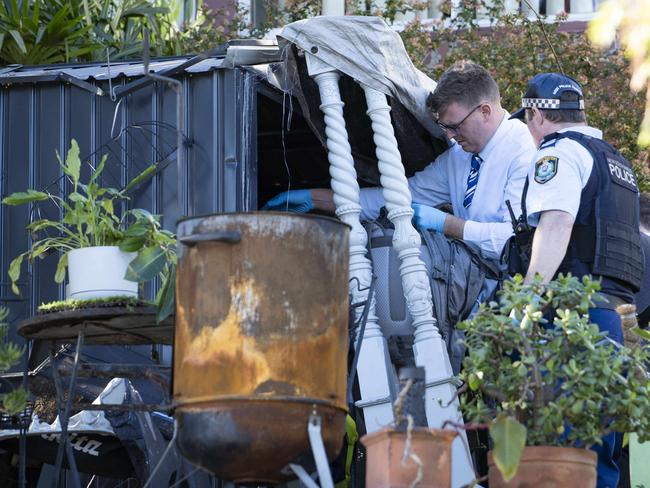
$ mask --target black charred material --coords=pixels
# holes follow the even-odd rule
[[[409,383],[411,383],[402,400],[401,405],[400,414],[396,420],[396,430],[401,431],[406,431],[408,424],[408,416],[413,417],[414,427],[427,427],[424,396],[425,392],[425,369],[422,367],[405,367],[400,369],[399,376],[399,391],[402,393]]]

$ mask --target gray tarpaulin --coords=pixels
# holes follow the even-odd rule
[[[389,27],[382,18],[374,16],[323,16],[303,20],[286,25],[279,35],[280,49],[287,41],[312,54],[314,46],[318,49],[313,55],[329,65],[359,82],[395,98],[410,112],[416,117],[420,124],[436,136],[442,135],[427,112],[425,103],[427,95],[435,89],[437,83],[414,66],[406,51],[399,34]]]
[[[304,51],[311,53],[343,74],[339,83],[342,99],[345,104],[344,113],[348,135],[358,175],[361,181],[375,186],[379,181],[373,136],[363,91],[359,83],[369,86],[388,95],[395,134],[407,176],[423,168],[448,147],[447,139],[426,108],[426,96],[437,87],[434,81],[414,67],[399,36],[379,17],[346,16],[342,17],[329,16],[308,19],[287,25],[278,36],[283,62],[270,65],[267,80],[297,98],[303,115],[323,144],[325,144],[325,128],[322,114],[319,108],[320,98],[317,85],[307,73]]]

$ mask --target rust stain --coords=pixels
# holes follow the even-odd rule
[[[292,227],[276,216],[272,220],[278,224],[249,225],[244,221],[251,216],[241,217],[241,225],[227,229],[242,232],[242,242],[234,246],[208,242],[197,245],[183,255],[178,271],[174,395],[177,404],[202,402],[221,397],[242,397],[269,398],[280,396],[323,400],[346,409],[345,390],[347,358],[347,252],[347,234],[324,234],[316,224],[294,226],[290,239],[278,239],[277,234],[284,235]],[[205,232],[217,229],[218,216],[211,220]],[[225,221],[231,223],[235,217],[229,216]]]
[[[184,366],[199,370],[208,365],[231,362],[231,366],[247,373],[242,375],[237,375],[240,380],[239,388],[243,391],[253,391],[259,383],[269,380],[271,376],[271,372],[266,355],[258,349],[255,337],[241,333],[251,319],[259,313],[257,309],[260,302],[258,295],[258,290],[253,279],[249,279],[230,284],[230,292],[232,297],[231,306],[226,317],[218,326],[204,325],[196,337],[192,338],[187,347],[191,354],[184,358]],[[234,371],[228,373],[234,375]]]
[[[210,324],[201,326],[196,336],[188,334],[184,309],[179,315],[178,328],[178,358],[182,357],[177,367],[179,381],[175,382],[178,393],[199,397],[214,395],[261,395],[266,396],[283,395],[322,398],[345,408],[345,390],[347,339],[345,332],[347,324],[341,323],[325,329],[325,333],[307,337],[302,336],[296,337],[287,332],[275,330],[261,337],[244,333],[254,321],[259,320],[259,305],[264,302],[263,292],[252,278],[230,283],[231,305],[225,318],[216,327]],[[340,306],[330,304],[323,308],[314,320],[329,321],[334,317],[343,317]]]
[[[181,250],[177,275],[177,314],[174,349],[174,398],[179,426],[178,446],[187,458],[224,478],[244,483],[274,484],[286,478],[281,469],[290,461],[303,465],[313,461],[305,426],[309,416],[315,409],[323,419],[322,434],[330,459],[339,451],[344,430],[348,339],[348,229],[338,222],[277,214],[247,214],[212,215],[188,220],[179,225],[178,235],[230,231],[240,232],[241,240],[235,244],[208,240]]]

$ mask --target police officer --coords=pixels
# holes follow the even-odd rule
[[[549,282],[559,273],[569,273],[578,277],[589,275],[601,280],[601,293],[606,298],[590,310],[590,319],[615,341],[623,342],[620,318],[614,309],[620,303],[632,303],[641,283],[644,264],[639,235],[639,191],[630,163],[615,149],[602,139],[602,132],[586,124],[582,89],[575,79],[556,73],[543,73],[532,78],[522,99],[522,108],[511,117],[524,120],[538,148],[524,188],[522,210],[528,223],[535,228],[529,257],[530,261],[524,277],[530,283],[536,274],[540,274],[544,282]],[[619,473],[615,460],[620,453],[622,435],[611,434],[603,438],[603,445],[594,447],[598,454],[598,487],[617,488]]]

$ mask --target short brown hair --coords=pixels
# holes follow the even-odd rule
[[[486,69],[479,65],[468,61],[462,61],[455,64],[443,73],[434,92],[429,94],[427,101],[427,106],[435,115],[444,112],[451,103],[458,103],[468,107],[479,104],[486,99],[498,103],[500,99],[499,89],[495,81]]]

